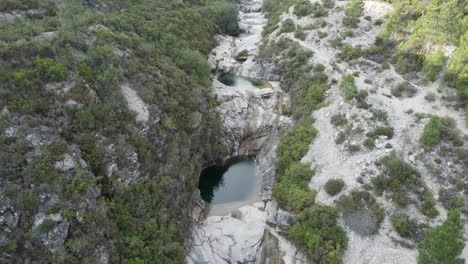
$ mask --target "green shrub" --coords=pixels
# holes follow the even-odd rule
[[[356,59],[362,56],[362,51],[361,46],[357,45],[359,46],[353,47],[353,46],[349,44],[345,44],[343,48],[343,53],[341,54],[341,58],[348,61]]]
[[[242,62],[246,61],[248,56],[249,55],[247,50],[243,50],[241,51],[237,54],[236,59],[237,61]]]
[[[52,59],[47,58],[41,59],[43,58],[36,57],[34,60],[34,69],[37,79],[47,82],[51,81],[54,82],[63,81],[66,76],[67,70],[61,63],[53,61]]]
[[[415,234],[417,226],[417,224],[415,220],[410,218],[408,215],[404,214],[400,213],[402,214],[397,214],[391,218],[393,227],[395,230],[401,237],[410,238]]]
[[[468,53],[468,32],[465,32],[460,38],[460,45],[452,56],[450,63],[444,76],[444,80],[452,87],[457,88],[458,95],[462,104],[468,105],[468,65],[467,61]]]
[[[19,88],[23,91],[28,91],[35,86],[36,83],[33,74],[34,74],[32,71],[28,70],[21,70],[13,72],[13,82],[15,86]]]
[[[34,212],[39,204],[40,200],[38,196],[34,193],[30,191],[25,191],[21,193],[19,199],[19,208],[27,211],[31,211]]]
[[[357,189],[353,189],[349,195],[343,195],[338,198],[337,203],[338,208],[345,214],[350,214],[359,210],[364,210],[368,211],[373,218],[379,223],[383,221],[385,216],[385,212],[377,202],[375,198],[371,193],[367,191],[362,191]]]
[[[348,74],[344,76],[340,84],[340,90],[344,99],[348,101],[351,100],[356,97],[357,93],[357,88],[355,82],[354,77],[352,74]]]
[[[288,232],[288,237],[298,245],[309,257],[313,263],[342,263],[342,257],[347,246],[348,241],[346,235],[346,233],[338,224],[339,213],[335,208],[327,206],[316,205],[304,211],[302,215],[299,216],[297,220]]]
[[[311,206],[315,203],[316,191],[310,191],[307,184],[297,183],[288,179],[286,179],[276,184],[273,190],[272,195],[276,200],[280,208],[293,212],[298,213]]]
[[[375,147],[375,139],[371,137],[368,137],[364,140],[363,144],[366,148],[370,149],[374,149]]]
[[[439,213],[437,209],[435,208],[436,202],[431,191],[426,190],[425,193],[422,198],[422,208],[421,212],[425,215],[431,218],[432,218],[436,217]]]
[[[309,144],[311,144],[317,135],[317,130],[311,125],[309,121],[304,121],[303,123],[298,125],[291,130],[288,134],[281,138],[280,143],[277,152],[277,159],[276,170],[280,172],[284,172],[289,166],[289,164],[295,161],[299,161],[307,152],[309,148]]]
[[[396,97],[412,97],[416,94],[417,90],[417,88],[410,83],[406,81],[396,85],[398,86],[391,89],[391,94]]]
[[[361,0],[352,0],[346,4],[345,7],[345,16],[343,19],[343,24],[346,26],[353,27],[357,27],[357,26],[359,22],[359,18],[363,15],[364,7],[364,2]]]
[[[328,11],[324,8],[324,6],[317,2],[314,2],[312,5],[312,16],[317,18],[318,17],[323,17],[328,15]]]
[[[335,140],[335,143],[338,145],[342,144],[346,139],[347,135],[344,131],[340,131],[337,136]]]
[[[0,251],[4,252],[5,253],[14,252],[16,250],[17,246],[17,241],[13,239],[9,240],[7,239],[0,242]]]
[[[286,33],[293,32],[297,29],[296,28],[294,21],[291,19],[286,19],[282,24],[280,29],[280,33]]]
[[[420,139],[420,142],[424,145],[432,147],[432,146],[437,145],[440,141],[440,124],[441,122],[439,117],[437,116],[432,116],[426,124]]]
[[[393,138],[394,133],[394,129],[391,127],[378,127],[373,130],[367,133],[366,136],[372,138],[376,139],[379,136],[385,136],[389,139]]]
[[[457,194],[456,192],[447,190],[442,188],[439,191],[439,197],[438,199],[446,209],[451,209],[462,208],[465,202],[464,199],[463,195]]]
[[[338,127],[346,125],[348,122],[345,114],[335,114],[330,118],[330,122],[333,126]]]
[[[294,9],[293,14],[297,16],[299,18],[307,16],[311,14],[312,12],[312,7],[313,9],[311,2],[307,0],[298,0],[294,5]]]
[[[352,154],[353,153],[357,152],[361,150],[361,147],[359,145],[355,144],[350,144],[348,147],[348,152],[349,150]]]
[[[297,25],[296,30],[294,36],[296,38],[301,40],[305,40],[306,35],[305,35],[304,31],[300,25]]]
[[[53,230],[54,229],[56,225],[54,221],[50,219],[44,219],[42,223],[38,226],[38,232],[41,234],[46,234]]]
[[[328,195],[329,194],[330,196],[334,196],[337,194],[341,192],[345,184],[343,180],[339,179],[331,179],[327,181],[324,187]]]
[[[457,263],[456,259],[458,255],[460,255],[464,246],[463,235],[464,225],[461,219],[460,210],[453,209],[448,212],[447,218],[441,225],[428,229],[425,234],[425,238],[422,242],[418,244],[419,263],[425,264],[448,263]]]
[[[464,144],[463,140],[460,135],[460,131],[456,126],[456,121],[452,118],[447,116],[440,119],[440,139],[446,141],[450,141],[456,146],[461,146]]]
[[[422,71],[422,78],[426,80],[435,81],[437,78],[441,70],[445,63],[446,59],[442,50],[438,49],[438,50],[431,54],[430,54],[426,57]]]

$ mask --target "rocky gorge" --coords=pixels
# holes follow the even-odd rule
[[[259,65],[257,56],[262,37],[261,33],[266,21],[261,11],[262,0],[243,0],[238,3],[241,33],[239,37],[218,36],[219,45],[210,53],[210,62],[214,68],[237,75],[260,79],[268,81],[268,87],[259,88],[252,85],[230,86],[225,85],[217,80],[213,79],[213,91],[219,103],[217,110],[223,121],[223,126],[228,135],[228,145],[233,146],[231,156],[248,155],[255,155],[257,162],[257,172],[260,177],[260,200],[251,205],[244,206],[224,216],[208,216],[207,218],[195,217],[201,220],[195,224],[189,241],[190,249],[186,258],[187,263],[275,263],[283,258],[288,263],[301,263],[306,261],[303,255],[296,250],[293,244],[277,233],[274,226],[279,225],[287,226],[290,214],[278,208],[275,202],[271,200],[271,192],[275,182],[275,153],[279,140],[279,128],[286,128],[294,122],[287,116],[282,113],[282,107],[290,102],[288,95],[281,90],[278,73],[273,69]],[[248,50],[247,59],[241,63],[235,58],[241,50]]]
[[[362,18],[351,36],[341,22],[344,18],[345,2],[338,2],[324,15],[299,17],[294,10],[297,6],[288,6],[281,15],[276,29],[265,38],[272,42],[282,38],[291,39],[314,54],[309,62],[321,65],[333,81],[326,93],[326,105],[312,114],[319,132],[316,140],[310,144],[308,152],[300,162],[310,165],[316,174],[309,183],[309,188],[317,191],[316,203],[334,206],[338,200],[323,189],[328,180],[339,178],[345,183],[344,194],[360,188],[373,177],[382,173],[381,169],[375,166],[379,159],[394,151],[402,158],[426,173],[424,179],[434,194],[444,183],[431,177],[431,167],[424,158],[417,141],[422,130],[422,124],[415,124],[411,113],[423,113],[427,116],[431,115],[448,116],[454,120],[457,132],[463,135],[465,143],[468,132],[462,111],[453,108],[448,104],[427,102],[427,94],[436,93],[437,85],[443,85],[440,81],[430,84],[412,80],[411,84],[418,94],[404,98],[394,95],[395,87],[409,78],[396,71],[393,66],[382,70],[377,63],[364,58],[353,61],[338,59],[343,56],[341,46],[336,46],[333,41],[342,37],[343,44],[362,49],[371,48],[375,40],[383,30],[382,24],[393,10],[392,4],[374,1],[364,1]],[[271,84],[269,88],[243,87],[229,87],[213,79],[213,91],[219,103],[218,110],[223,121],[223,127],[230,137],[231,155],[255,154],[258,161],[258,168],[262,181],[261,196],[262,200],[223,216],[197,217],[198,221],[192,229],[186,263],[310,263],[310,259],[282,234],[290,227],[295,215],[282,210],[271,196],[271,191],[275,183],[275,153],[279,140],[279,130],[290,127],[295,121],[283,112],[283,107],[292,105],[290,97],[284,90],[283,74],[279,68],[278,58],[260,59],[259,49],[265,40],[261,33],[266,24],[261,1],[238,1],[241,33],[239,37],[217,36],[218,45],[210,54],[210,63],[214,69],[237,75],[266,80]],[[380,226],[371,220],[366,227],[362,226],[368,219],[354,220],[344,217],[340,221],[340,225],[346,228],[349,243],[343,259],[344,263],[417,263],[417,256],[414,241],[398,238],[388,217]],[[373,112],[364,110],[377,105],[379,111],[385,113],[385,123],[392,127],[395,136],[379,136],[370,150],[349,150],[350,146],[358,144],[360,134],[370,134],[374,125],[364,120],[371,118]],[[368,107],[356,107],[355,102],[343,100],[336,80],[347,73],[356,75],[356,85],[361,89],[368,90]],[[338,113],[355,121],[350,138],[341,146],[337,139],[343,133],[329,120]],[[405,211],[416,215],[417,219],[431,225],[441,222],[447,212],[443,207],[436,205],[441,214],[434,220],[425,221],[423,215],[411,207]],[[383,197],[378,199],[390,216],[396,215],[399,210]],[[452,161],[444,160],[459,177],[466,171],[466,164],[454,165]],[[296,25],[296,32],[285,31],[281,26],[291,22]],[[359,228],[369,229],[376,224],[376,230],[368,234],[362,233]],[[304,37],[298,37],[297,27],[307,29]],[[445,56],[450,57],[453,53],[453,49],[447,47]],[[466,247],[460,257],[467,257]],[[363,221],[358,226],[351,221]],[[416,156],[423,160],[418,162]],[[466,201],[462,207],[466,209]]]

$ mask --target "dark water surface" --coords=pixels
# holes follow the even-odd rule
[[[226,73],[222,73],[218,78],[219,81],[225,85],[230,86],[252,86],[260,88],[263,87],[268,87],[268,83],[264,80],[262,80],[246,77]]]
[[[255,193],[257,189],[256,165],[254,159],[249,158],[230,162],[224,166],[213,166],[205,168],[202,172],[200,178],[199,187],[201,194],[203,200],[212,204],[221,204],[246,200],[252,197]]]

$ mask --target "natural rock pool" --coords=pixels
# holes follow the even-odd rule
[[[219,75],[218,80],[219,81],[225,85],[230,86],[242,87],[240,86],[248,87],[261,88],[270,87],[269,83],[267,81],[243,76],[226,73],[224,73]]]
[[[242,206],[253,202],[258,199],[259,183],[259,178],[256,172],[256,163],[254,159],[250,158],[244,158],[231,161],[226,164],[221,166],[217,165],[205,168],[200,175],[199,187],[202,199],[206,202],[210,203],[210,215],[222,215],[237,209]]]

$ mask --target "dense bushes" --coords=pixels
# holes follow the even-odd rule
[[[463,233],[464,225],[461,219],[460,211],[455,209],[448,212],[447,218],[441,225],[428,229],[425,234],[425,238],[418,246],[419,258],[419,262],[423,264],[450,263],[457,263],[456,259],[458,255],[460,255],[464,246]]]
[[[306,120],[299,124],[284,136],[281,139],[280,146],[278,147],[277,154],[278,159],[276,167],[277,171],[281,172],[285,171],[288,167],[290,163],[294,161],[298,161],[307,153],[309,146],[316,137],[317,135],[317,130],[311,125],[309,120]]]
[[[460,135],[460,131],[457,129],[455,120],[449,117],[445,117],[441,118],[437,116],[432,116],[426,124],[420,139],[421,143],[427,146],[434,146],[438,144],[442,141],[446,142],[450,141],[453,145],[458,146],[462,146],[464,143]]]
[[[456,88],[458,92],[459,97],[463,105],[468,105],[468,42],[468,31],[465,34],[461,36],[459,41],[460,45],[453,55],[451,59],[450,63],[444,76],[444,80],[451,86]]]
[[[342,258],[348,242],[345,231],[338,225],[337,221],[339,217],[338,211],[332,207],[317,205],[315,205],[310,208],[305,210],[298,218],[294,224],[288,232],[288,237],[296,243],[310,258],[313,263],[342,263]]]
[[[432,193],[427,187],[421,178],[421,174],[412,166],[408,163],[398,158],[395,152],[391,152],[389,155],[378,160],[377,164],[383,171],[382,175],[372,178],[372,182],[378,194],[382,194],[385,190],[391,192],[391,197],[398,206],[405,207],[410,203],[409,192],[414,192],[418,197],[420,201],[419,208],[422,213],[430,217],[434,217],[438,215],[438,211],[435,207],[435,200]]]
[[[445,58],[444,54],[442,50],[438,49],[434,53],[430,54],[426,57],[422,71],[422,78],[426,80],[435,81],[437,78],[441,70],[445,63]]]
[[[16,242],[0,246],[8,262],[72,262],[96,262],[96,249],[101,248],[109,254],[109,262],[138,263],[148,262],[173,263],[183,262],[185,240],[190,223],[190,199],[201,164],[224,155],[224,146],[220,143],[221,123],[212,109],[216,104],[209,92],[209,67],[206,56],[216,43],[214,34],[238,34],[237,9],[225,0],[205,1],[107,1],[103,12],[99,1],[9,1],[0,2],[1,10],[45,8],[46,12],[0,25],[0,104],[6,103],[9,115],[1,115],[0,121],[7,120],[8,126],[0,125],[0,174],[8,179],[8,192],[21,218],[18,228],[5,239]],[[64,248],[52,254],[31,232],[34,216],[39,211],[62,214],[70,224]],[[122,83],[129,83],[148,106],[151,115],[161,121],[147,122],[143,134],[120,91]],[[17,128],[23,138],[27,135],[38,138],[39,144],[33,148],[28,140],[4,139],[4,129],[10,126]],[[72,147],[74,168],[63,173],[53,167]],[[138,168],[138,183],[123,183],[119,178]],[[119,168],[109,178],[105,168],[114,161]],[[38,230],[45,233],[54,227],[49,220]],[[43,197],[53,197],[59,201],[50,206]],[[56,35],[36,37],[46,31],[58,31]],[[202,116],[194,130],[193,118]],[[17,252],[15,245],[29,245]],[[26,163],[25,155],[35,149]],[[49,9],[45,4],[50,2],[55,8]],[[75,212],[79,212],[81,219],[77,221]]]
[[[300,212],[306,208],[314,204],[316,192],[309,189],[308,184],[314,173],[310,168],[310,165],[302,164],[299,162],[302,157],[308,151],[308,147],[315,137],[317,132],[307,120],[301,124],[296,126],[286,135],[282,137],[277,152],[277,160],[276,164],[277,178],[278,182],[274,188],[273,193],[273,197],[277,200],[280,207],[295,212]]]
[[[444,79],[451,86],[457,89],[462,104],[466,104],[468,97],[468,70],[467,61],[468,34],[464,28],[464,12],[465,4],[457,0],[441,1],[433,1],[425,2],[420,0],[418,1],[394,1],[395,10],[391,13],[385,27],[385,31],[379,38],[381,43],[389,43],[400,42],[398,47],[392,50],[396,51],[394,59],[396,63],[396,70],[402,73],[409,73],[422,71],[421,78],[429,80],[435,80],[445,62],[444,56],[440,49],[433,52],[429,47],[441,47],[445,45],[455,45],[457,48],[444,75]]]
[[[350,27],[355,27],[357,26],[359,22],[359,18],[363,15],[364,7],[364,2],[361,0],[352,0],[346,4],[345,9],[345,15],[343,19],[343,24]]]
[[[294,5],[294,9],[293,14],[300,18],[306,16],[310,15],[312,12],[312,4],[307,0],[299,0],[301,1],[297,1]]]

